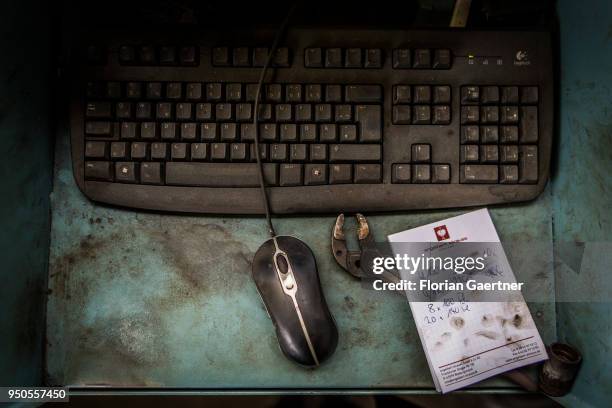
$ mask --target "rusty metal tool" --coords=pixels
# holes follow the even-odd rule
[[[355,277],[362,279],[381,279],[386,282],[395,283],[399,282],[399,278],[392,273],[386,270],[381,274],[375,274],[372,267],[375,258],[385,256],[375,242],[369,225],[366,217],[359,213],[355,215],[358,223],[357,230],[357,235],[360,249],[352,251],[348,249],[344,232],[344,222],[345,218],[344,214],[340,214],[337,218],[332,231],[332,249],[335,260],[341,267]]]

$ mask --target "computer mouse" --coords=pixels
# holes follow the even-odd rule
[[[338,331],[333,317],[328,307],[321,287],[315,258],[309,247],[299,239],[289,236],[277,236],[266,241],[255,254],[252,267],[253,278],[270,317],[275,327],[280,348],[286,357],[302,366],[316,367],[331,356],[336,348],[338,340]]]

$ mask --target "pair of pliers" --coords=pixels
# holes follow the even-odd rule
[[[332,233],[332,249],[335,260],[341,267],[355,277],[362,279],[382,279],[383,281],[397,283],[400,279],[392,273],[386,270],[379,274],[375,274],[373,270],[374,259],[378,257],[385,257],[375,242],[366,218],[362,214],[356,213],[357,225],[357,234],[360,250],[358,251],[352,251],[348,250],[343,227],[345,218],[343,213],[337,217]]]

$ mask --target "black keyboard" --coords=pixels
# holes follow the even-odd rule
[[[535,198],[543,189],[548,178],[553,126],[553,74],[550,32],[443,31],[292,28],[273,57],[273,68],[267,77],[258,114],[260,149],[272,210],[276,213],[407,210],[466,206],[525,201]],[[136,208],[169,211],[242,214],[263,212],[255,160],[253,115],[257,81],[275,31],[260,29],[231,32],[185,33],[99,33],[83,38],[72,64],[71,142],[75,177],[84,194],[95,201]]]

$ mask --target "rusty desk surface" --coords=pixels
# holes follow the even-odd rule
[[[388,388],[408,392],[424,392],[434,387],[407,303],[402,297],[366,290],[335,264],[329,245],[334,216],[282,218],[276,221],[277,232],[297,236],[306,242],[316,254],[323,288],[339,329],[340,338],[336,353],[326,364],[315,370],[300,369],[281,355],[273,329],[250,276],[250,263],[254,253],[266,237],[263,218],[188,216],[139,212],[96,205],[82,195],[73,180],[67,134],[57,139],[52,210],[52,223],[47,322],[47,382],[67,385],[181,387],[220,391],[266,389],[357,389],[373,391]],[[531,311],[546,343],[555,339],[554,278],[552,260],[551,198],[548,188],[536,201],[523,205],[492,208],[491,213],[503,241],[532,238],[549,243],[550,251],[543,251],[541,246],[520,255],[531,265],[519,278],[541,297],[543,303],[531,304]],[[384,240],[388,234],[463,212],[459,211],[437,211],[369,216],[378,240]],[[514,388],[507,380],[494,379],[478,385],[487,389]]]

